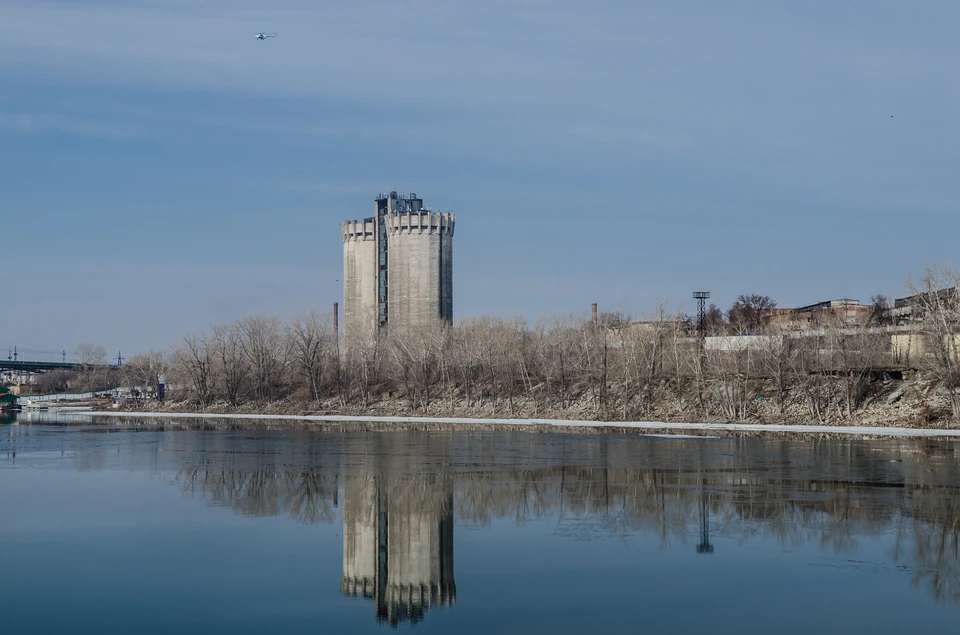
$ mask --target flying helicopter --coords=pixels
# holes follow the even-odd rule
[[[264,40],[269,37],[275,37],[278,35],[275,33],[261,33],[263,32],[255,34],[255,38],[259,40]]]

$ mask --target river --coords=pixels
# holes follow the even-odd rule
[[[422,633],[635,632],[676,633],[951,632],[960,621],[960,442],[940,440],[794,440],[435,431],[358,432],[244,427],[229,429],[165,425],[162,419],[90,422],[56,412],[0,425],[0,599],[4,633],[358,633],[413,628]]]

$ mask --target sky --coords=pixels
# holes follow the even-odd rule
[[[309,0],[0,0],[0,221],[4,236],[0,283],[13,296],[0,314],[0,346],[25,348],[35,358],[89,342],[126,355],[178,343],[184,335],[251,314],[290,316],[309,310],[328,311],[342,296],[340,221],[370,216],[379,191],[417,192],[429,207],[457,213],[454,259],[454,319],[485,315],[528,318],[587,313],[591,302],[643,318],[661,301],[671,310],[693,311],[692,290],[708,290],[721,308],[745,292],[769,295],[785,308],[830,299],[905,295],[904,281],[934,262],[957,263],[960,132],[959,4],[951,0],[774,1],[368,0],[353,3]],[[258,42],[258,31],[277,32],[277,37]]]

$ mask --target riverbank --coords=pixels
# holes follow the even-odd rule
[[[344,430],[373,430],[384,431],[400,429],[485,431],[490,430],[522,430],[532,432],[559,432],[693,435],[756,436],[760,435],[816,437],[820,438],[843,437],[870,438],[960,438],[960,429],[946,429],[902,427],[727,423],[662,422],[646,421],[620,422],[582,420],[396,416],[254,414],[231,414],[168,412],[92,411],[84,414],[97,417],[124,419],[167,419],[167,424],[189,426],[199,424],[215,427],[263,427],[263,423],[296,422],[318,428]]]
[[[122,401],[119,408],[133,412],[145,411],[228,414],[304,416],[381,417],[417,417],[426,419],[602,421],[611,424],[627,421],[655,421],[667,423],[695,423],[705,421],[730,424],[791,425],[817,424],[823,426],[940,429],[960,429],[960,422],[952,414],[949,393],[937,382],[913,372],[902,378],[878,378],[858,386],[854,400],[846,377],[826,376],[818,378],[818,386],[787,385],[782,392],[770,378],[750,380],[749,386],[735,386],[714,377],[702,382],[661,382],[652,393],[636,394],[629,400],[608,398],[603,401],[582,382],[572,385],[567,392],[569,398],[562,401],[539,399],[536,387],[527,393],[466,398],[461,390],[437,392],[428,400],[412,403],[403,392],[372,391],[365,402],[332,396],[314,400],[288,396],[268,401],[245,400],[234,405],[221,398],[201,407],[192,393],[176,394],[163,403]]]

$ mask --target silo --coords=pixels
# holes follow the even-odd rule
[[[428,328],[440,319],[452,324],[453,313],[452,250],[455,215],[449,212],[441,213],[430,211],[416,195],[401,196],[394,192],[377,195],[374,217],[358,221],[348,221],[341,224],[344,247],[344,342],[347,346],[375,333],[409,334]]]
[[[429,328],[439,320],[452,322],[452,243],[455,219],[453,213],[419,212],[401,212],[386,217],[389,260],[388,268],[389,282],[388,290],[389,328],[393,334],[406,335]]]
[[[359,221],[346,221],[340,224],[344,249],[343,253],[344,265],[343,269],[344,303],[343,313],[344,321],[344,341],[349,343],[369,338],[376,331],[377,297],[377,260],[376,221],[373,217]]]

